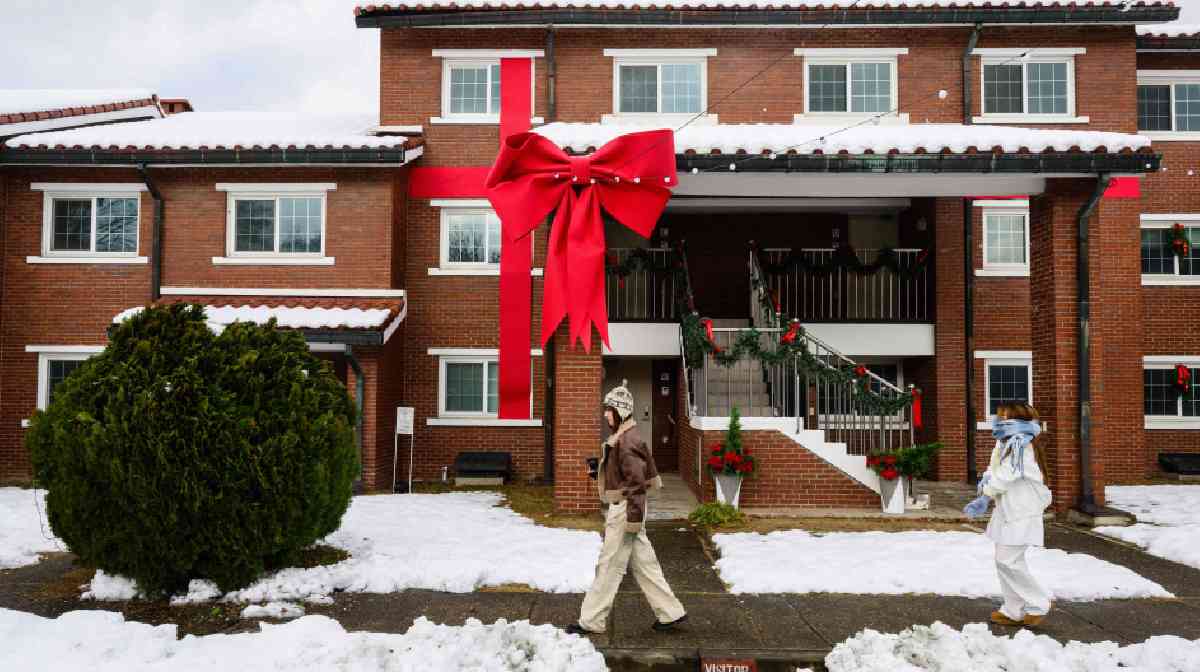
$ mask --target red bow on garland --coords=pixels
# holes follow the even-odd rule
[[[792,320],[789,324],[788,331],[781,337],[780,342],[783,344],[790,344],[794,342],[799,335],[801,327],[799,320]]]
[[[702,322],[704,325],[707,339],[712,347],[714,353],[720,353],[722,350],[720,346],[716,343],[715,339],[713,323],[711,319],[705,318]]]
[[[1176,374],[1175,389],[1180,394],[1187,394],[1191,388],[1191,372],[1188,366],[1178,363],[1175,367]]]
[[[589,156],[570,156],[548,139],[531,131],[507,136],[485,183],[487,196],[502,222],[500,321],[501,333],[499,395],[500,418],[528,418],[530,381],[529,360],[519,350],[528,347],[530,331],[528,283],[505,282],[505,276],[528,278],[531,270],[527,252],[518,252],[520,264],[505,264],[505,250],[513,250],[553,212],[544,280],[541,344],[545,345],[564,318],[569,318],[569,344],[580,340],[590,353],[590,328],[594,324],[604,344],[608,346],[608,325],[604,289],[605,238],[601,210],[640,235],[648,239],[677,182],[673,133],[667,129],[621,135]]]

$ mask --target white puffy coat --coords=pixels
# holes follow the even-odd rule
[[[1052,494],[1045,484],[1043,475],[1037,463],[1035,451],[1032,445],[1028,445],[1023,452],[1023,466],[1017,463],[1019,451],[1015,441],[1011,450],[1007,450],[1005,442],[997,441],[991,455],[989,469],[984,473],[989,479],[982,492],[995,500],[995,509],[987,528],[987,536],[999,545],[1014,546],[1044,546],[1043,513],[1052,501]]]

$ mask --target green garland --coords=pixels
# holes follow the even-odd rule
[[[826,276],[836,271],[844,269],[859,275],[873,275],[881,270],[886,269],[906,279],[916,276],[927,268],[929,261],[928,251],[923,249],[912,262],[903,262],[895,249],[887,248],[880,250],[874,262],[864,263],[850,246],[842,246],[835,249],[825,261],[818,262],[814,261],[802,251],[792,250],[784,259],[774,264],[766,264],[760,259],[760,266],[766,275],[779,275],[787,273],[796,268],[817,276]]]

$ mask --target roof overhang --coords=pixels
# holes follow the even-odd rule
[[[877,154],[854,155],[784,154],[758,156],[711,154],[676,154],[676,168],[682,173],[719,173],[724,172],[793,173],[906,174],[1020,174],[1091,175],[1102,173],[1133,175],[1158,172],[1162,155],[1143,152],[1104,153],[1100,152],[1042,152],[1038,153],[896,154]]]
[[[444,9],[380,8],[364,9],[355,16],[358,28],[468,27],[564,26],[722,27],[787,28],[853,26],[867,25],[894,26],[1002,24],[1031,24],[1078,25],[1115,24],[1126,25],[1159,23],[1177,20],[1180,10],[1177,6],[1135,4],[1122,8],[1118,5],[1068,5],[1055,6],[955,7],[828,8],[700,9],[620,8],[565,8],[448,10]]]
[[[1190,35],[1167,36],[1157,35],[1138,35],[1136,42],[1136,51],[1142,53],[1200,52],[1200,34],[1192,34]]]
[[[163,150],[98,149],[65,149],[0,147],[0,165],[55,166],[128,166],[147,165],[163,167],[178,166],[275,166],[350,165],[401,166],[421,156],[424,150],[421,146],[411,147],[397,146],[386,148],[300,148]]]

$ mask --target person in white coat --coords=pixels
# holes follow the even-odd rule
[[[1052,495],[1045,483],[1046,460],[1038,438],[1042,431],[1036,410],[1027,404],[1006,404],[998,409],[993,431],[996,441],[988,468],[979,483],[979,497],[967,505],[965,512],[969,517],[976,518],[986,513],[990,501],[995,499],[996,505],[985,534],[995,543],[997,572],[1004,599],[1003,605],[990,616],[994,623],[1011,626],[1038,626],[1051,608],[1051,596],[1031,573],[1026,561],[1026,551],[1031,546],[1044,546],[1043,513],[1051,503]]]

